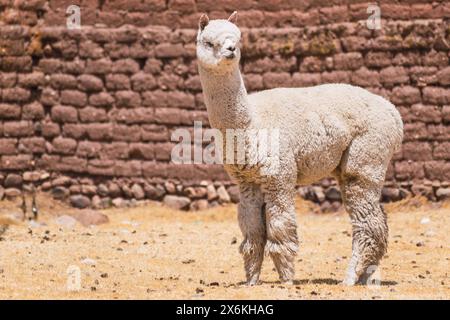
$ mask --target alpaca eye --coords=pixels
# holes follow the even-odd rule
[[[207,47],[213,48],[214,46],[215,45],[211,42],[207,42],[205,43]]]

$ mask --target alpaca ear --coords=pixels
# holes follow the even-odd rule
[[[236,24],[237,22],[237,11],[234,11],[230,16],[228,19],[229,22]]]
[[[206,14],[202,14],[199,20],[199,27],[201,31],[203,31],[205,27],[209,24],[209,19],[207,15]]]

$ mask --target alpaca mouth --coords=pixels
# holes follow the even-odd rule
[[[233,52],[229,52],[231,53],[228,53],[224,55],[227,60],[231,60],[235,58],[236,56],[237,55]]]

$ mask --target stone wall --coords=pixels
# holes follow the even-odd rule
[[[174,143],[170,141],[171,132],[178,128],[192,128],[194,119],[208,123],[195,61],[195,37],[199,12],[208,12],[211,18],[225,18],[235,9],[239,9],[239,23],[243,32],[242,65],[248,90],[253,91],[283,86],[309,86],[322,83],[345,82],[364,87],[391,100],[399,109],[405,123],[405,137],[402,150],[396,154],[388,173],[383,199],[387,201],[400,199],[410,194],[423,194],[434,201],[449,196],[450,166],[450,3],[445,1],[381,1],[382,30],[369,30],[366,26],[368,2],[335,0],[277,1],[152,0],[86,1],[0,0],[0,198],[17,196],[24,185],[33,184],[60,199],[69,199],[77,207],[92,206],[123,205],[129,199],[163,199],[179,207],[194,209],[238,199],[236,190],[220,166],[192,165],[176,165],[170,162],[170,154]],[[321,204],[326,209],[339,207],[340,196],[334,182],[327,179],[315,187],[301,188],[300,194]],[[81,30],[66,29],[66,9],[71,3],[81,6]]]

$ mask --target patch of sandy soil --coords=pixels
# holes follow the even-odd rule
[[[236,219],[236,207],[232,205],[195,213],[173,211],[154,202],[132,208],[103,210],[110,217],[110,223],[88,228],[79,225],[69,230],[56,225],[55,216],[74,212],[74,210],[51,200],[44,193],[38,197],[41,212],[40,221],[47,225],[30,227],[27,223],[12,225],[3,234],[0,243],[0,299],[432,299],[450,299],[450,203],[428,204],[421,199],[412,199],[386,206],[390,228],[390,242],[388,254],[381,264],[381,286],[347,287],[341,284],[351,252],[351,227],[345,211],[334,214],[317,214],[313,204],[297,200],[299,232],[301,245],[296,265],[296,279],[293,285],[280,284],[270,259],[266,256],[261,277],[262,284],[254,287],[243,286],[244,275],[243,264],[238,251],[241,236]],[[0,217],[19,211],[16,203],[5,201],[0,203]],[[80,291],[69,291],[76,288],[76,277],[78,270],[80,277]]]

